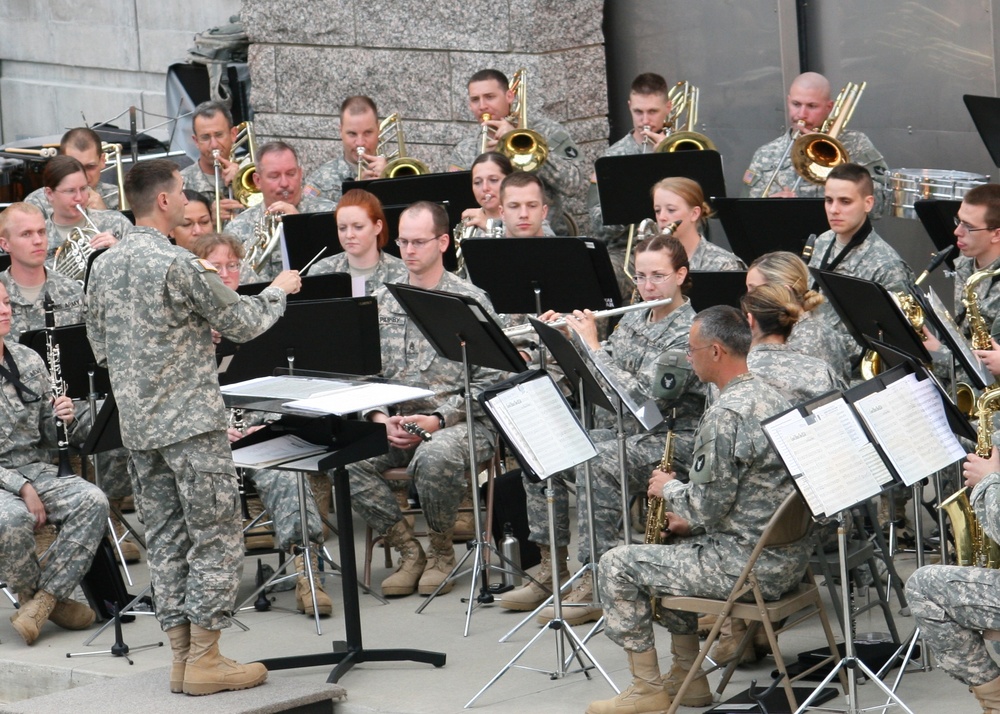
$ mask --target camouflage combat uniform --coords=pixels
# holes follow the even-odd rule
[[[973,273],[978,272],[975,267],[975,259],[962,256],[955,259],[954,294],[954,302],[955,318],[967,339],[971,337],[963,301],[965,283]],[[974,291],[977,297],[976,303],[986,325],[987,330],[992,330],[994,323],[1000,316],[1000,289],[995,287],[1000,281],[1000,277],[982,279],[978,282]],[[1000,269],[1000,258],[987,265],[985,270],[992,271]]]
[[[765,437],[759,422],[784,410],[790,406],[778,393],[747,373],[730,381],[699,423],[689,484],[670,481],[663,491],[671,510],[691,523],[693,536],[675,539],[670,545],[627,545],[614,548],[600,561],[599,580],[606,617],[606,634],[617,644],[635,653],[654,648],[650,596],[685,595],[726,599],[768,521],[793,488],[791,479]],[[797,585],[807,565],[811,542],[764,550],[757,563],[757,572],[764,595],[772,600]],[[673,634],[695,634],[698,615],[667,610],[661,612],[666,625]]]
[[[403,260],[382,250],[380,254],[379,260],[373,273],[365,277],[365,295],[373,295],[378,288],[386,283],[405,282],[408,276],[408,271]],[[320,260],[310,269],[308,275],[313,276],[332,273],[351,273],[346,253],[339,254]]]
[[[297,479],[298,475],[292,471],[272,469],[247,469],[246,474],[253,482],[262,501],[273,522],[276,547],[287,551],[291,546],[302,542],[301,519]],[[320,544],[324,541],[322,524],[313,492],[307,479],[305,493],[307,516],[307,529],[311,542]]]
[[[534,114],[531,119],[530,128],[543,136],[548,143],[549,153],[547,161],[536,171],[545,188],[549,203],[548,218],[556,235],[568,235],[569,229],[564,217],[566,199],[574,197],[582,198],[586,182],[584,162],[582,152],[563,126],[551,119]],[[480,152],[481,132],[478,125],[455,146],[449,160],[450,167],[461,170],[468,170]]]
[[[1000,678],[1000,666],[991,658],[990,649],[984,639],[984,631],[1000,631],[1000,571],[978,567],[935,565],[927,565],[916,571],[906,583],[906,594],[913,614],[927,644],[944,670],[967,685],[978,686]],[[987,475],[973,490],[970,500],[980,524],[992,539],[1000,541],[1000,472]]]
[[[702,237],[693,255],[688,255],[690,271],[735,271],[748,270],[745,262],[733,253],[713,243]]]
[[[351,165],[342,154],[331,160],[321,165],[306,177],[303,189],[305,195],[324,198],[336,204],[340,201],[343,191],[342,186],[344,182],[357,179],[358,168],[356,163]]]
[[[600,350],[591,352],[593,359],[608,367],[639,404],[655,397],[658,410],[665,415],[676,408],[674,469],[684,478],[690,467],[696,425],[704,409],[704,390],[686,359],[689,332],[695,314],[690,302],[686,301],[661,321],[650,324],[646,310],[626,314]],[[620,539],[621,487],[616,433],[611,427],[615,420],[613,415],[602,411],[600,428],[591,430],[590,435],[598,449],[598,455],[589,461],[595,517],[596,561]],[[627,472],[631,493],[645,493],[650,473],[661,461],[665,444],[666,424],[662,423],[648,432],[627,412],[625,417]],[[541,485],[526,482],[530,541],[544,545],[549,544],[547,508]],[[580,465],[562,475],[576,480],[580,563],[590,562],[591,551],[587,530],[587,503],[583,480],[584,468]],[[558,546],[569,544],[568,499],[565,489],[558,488],[555,495],[556,537]]]
[[[118,186],[103,182],[99,182],[96,189],[100,194],[108,210],[118,210],[119,206]],[[25,202],[32,204],[41,209],[46,219],[50,218],[52,213],[52,207],[46,195],[44,187],[34,190],[25,197]]]
[[[253,244],[255,228],[258,226],[265,209],[263,202],[242,212],[231,221],[225,231],[240,239],[248,253]],[[271,282],[282,270],[282,254],[279,246],[274,249],[268,260],[258,272],[257,281]],[[297,207],[300,213],[329,212],[335,210],[335,204],[322,198],[304,195]]]
[[[8,340],[4,342],[4,348],[14,360],[21,382],[38,397],[24,403],[10,380],[4,378],[0,387],[0,426],[5,436],[0,462],[0,574],[13,591],[20,593],[44,590],[59,599],[68,599],[93,562],[100,539],[106,534],[107,500],[100,490],[78,477],[58,478],[58,470],[49,459],[50,448],[56,446],[55,419],[51,403],[50,379],[41,357],[31,349]],[[35,520],[18,494],[26,482],[32,484],[44,506],[48,521],[57,526],[57,536],[44,563],[40,565],[35,553]],[[69,427],[70,440],[75,442],[83,438],[86,431],[76,419]]]
[[[131,222],[121,213],[113,210],[99,211],[87,209],[87,214],[91,222],[102,232],[111,232],[116,238],[121,239],[132,226]],[[50,268],[54,267],[54,257],[57,250],[68,237],[69,228],[77,227],[84,228],[90,225],[87,221],[82,219],[67,229],[55,224],[50,214],[46,219],[46,230],[49,242],[46,260],[46,266]]]
[[[799,353],[819,358],[829,365],[842,380],[849,381],[851,368],[848,353],[840,332],[821,314],[814,310],[803,314],[795,325],[786,341],[787,346]]]
[[[773,388],[793,405],[798,405],[834,390],[839,391],[847,389],[847,383],[827,364],[817,357],[797,352],[786,344],[762,343],[752,347],[747,358],[748,369],[759,379]]]
[[[201,170],[200,163],[196,162],[179,171],[182,179],[184,188],[195,191],[214,201],[215,193],[215,181],[214,172],[206,174]],[[223,177],[220,172],[220,187],[223,193],[222,197],[228,197],[227,186]]]
[[[914,277],[910,268],[894,249],[872,229],[870,221],[866,221],[858,231],[870,231],[863,241],[835,266],[833,272],[878,283],[889,291],[909,292],[909,288],[914,282]],[[826,302],[817,308],[816,313],[821,316],[830,324],[835,325],[840,332],[846,348],[854,363],[863,351],[853,339],[830,303]],[[817,239],[814,251],[809,263],[810,268],[823,268],[824,264],[836,257],[836,234],[831,230],[823,233]]]
[[[375,292],[378,302],[384,378],[434,390],[434,396],[395,405],[395,412],[401,414],[438,414],[445,420],[445,428],[434,432],[430,441],[420,442],[415,449],[403,450],[390,446],[387,454],[348,465],[354,508],[377,533],[383,534],[402,519],[401,508],[381,473],[389,468],[406,467],[416,487],[429,529],[442,534],[454,525],[460,501],[468,489],[465,473],[469,456],[465,408],[463,365],[438,355],[393,296],[383,287]],[[475,445],[476,457],[481,463],[492,456],[495,438],[494,429],[474,399]],[[435,290],[472,296],[493,315],[489,299],[482,290],[446,271]],[[500,377],[497,371],[473,366],[471,377],[473,397]]]
[[[224,285],[215,271],[151,227],[137,227],[121,242],[95,262],[88,298],[87,332],[98,363],[107,365],[119,409],[123,444],[131,453],[131,473],[137,508],[146,527],[151,580],[156,599],[156,614],[163,630],[189,622],[210,630],[225,627],[233,608],[244,556],[236,475],[226,434],[227,421],[217,379],[212,327],[232,341],[246,342],[270,327],[285,310],[285,292],[269,287],[257,296],[239,296]]]
[[[852,130],[841,131],[837,138],[844,145],[851,162],[865,167],[873,178],[875,202],[872,212],[874,218],[884,215],[890,207],[890,184],[888,167],[883,157],[864,133]],[[791,129],[776,139],[760,147],[755,153],[743,178],[742,197],[759,198],[791,142]],[[782,187],[791,188],[799,177],[792,165],[790,156],[785,158],[770,190],[771,194],[782,191]],[[822,184],[813,184],[803,179],[796,190],[797,197],[824,197],[824,188]]]

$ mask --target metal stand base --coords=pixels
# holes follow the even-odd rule
[[[113,619],[106,624],[114,623],[116,637],[115,642],[109,650],[90,652],[67,653],[67,658],[103,655],[110,655],[123,658],[131,665],[135,664],[129,656],[130,653],[164,646],[163,641],[138,646],[131,648],[124,642],[121,625],[121,613],[116,605],[113,605]],[[88,644],[105,628],[103,627],[84,644]],[[137,598],[128,606],[130,607],[140,598]]]

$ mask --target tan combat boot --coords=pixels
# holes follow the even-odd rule
[[[457,542],[464,542],[474,539],[475,535],[474,513],[470,510],[459,510],[457,514],[453,529],[453,540]],[[471,509],[473,505],[471,494],[467,492],[460,503],[459,509]]]
[[[310,617],[314,615],[313,604],[309,583],[309,579],[304,568],[304,555],[294,556],[295,569],[298,574],[296,585],[296,605],[298,610]],[[332,602],[319,580],[318,561],[318,555],[315,549],[311,549],[311,567],[313,574],[313,581],[315,585],[316,604],[320,616],[331,616],[333,607]]]
[[[700,650],[699,639],[697,635],[683,635],[671,634],[671,643],[672,665],[668,674],[663,680],[664,689],[671,697],[675,697],[688,673],[691,669]],[[681,705],[692,707],[704,707],[709,705],[713,698],[705,672],[701,672],[699,676],[691,682],[681,701]]]
[[[262,524],[267,518],[257,519],[257,524],[244,532],[246,550],[274,549],[274,541],[272,527]],[[254,495],[247,497],[247,511],[250,517],[243,525],[244,529],[259,516],[265,512],[265,508],[259,496]]]
[[[48,619],[61,628],[71,630],[81,630],[89,628],[96,619],[96,613],[88,605],[69,599],[63,599],[57,601]]]
[[[169,628],[166,632],[169,639],[173,657],[170,675],[170,692],[175,693],[183,693],[183,688],[186,666],[186,661],[189,655],[190,641],[190,623]]]
[[[746,622],[740,618],[727,618],[722,625],[719,636],[709,655],[716,664],[727,664],[735,655],[737,649],[747,630]],[[758,658],[754,647],[751,642],[744,650],[738,664],[751,664],[756,662]]]
[[[406,596],[414,593],[416,589],[427,562],[423,549],[414,534],[411,520],[404,518],[393,526],[385,535],[385,542],[396,550],[399,555],[399,563],[394,573],[383,580],[381,584],[382,594],[386,596]]]
[[[698,628],[697,633],[699,638],[704,639],[708,637],[717,620],[716,615],[712,614],[703,614],[698,619]]]
[[[258,686],[266,680],[267,671],[263,664],[259,663],[240,664],[221,655],[218,644],[220,632],[206,629],[191,623],[189,653],[185,666],[183,684],[183,693],[191,695],[205,695],[225,691],[240,690]]]
[[[599,620],[603,615],[603,608],[594,604],[593,572],[589,570],[577,580],[573,589],[562,601],[562,617],[564,622],[572,626]],[[550,605],[540,612],[537,619],[542,624],[548,624],[555,616],[554,607]]]
[[[660,682],[660,674],[656,650],[652,649],[645,652],[638,653],[627,651],[630,669],[633,676],[632,684],[613,699],[592,702],[586,710],[586,714],[637,714],[665,712],[671,706],[671,698]]]
[[[442,533],[429,531],[430,546],[425,567],[418,583],[418,592],[422,595],[431,595],[445,580],[456,564],[453,543],[453,528]],[[454,586],[454,581],[450,581],[440,590],[439,594],[450,592]]]
[[[511,610],[522,611],[531,611],[535,609],[551,595],[552,577],[551,551],[547,545],[540,545],[541,561],[536,579],[540,585],[532,581],[528,581],[524,586],[508,592],[503,595],[499,603],[501,607]],[[569,576],[567,561],[568,557],[568,549],[565,545],[557,548],[558,576],[560,584],[565,583]]]
[[[117,540],[121,539],[119,543],[121,554],[127,564],[136,563],[140,561],[140,552],[138,546],[128,537],[122,538],[128,531],[117,515],[116,510],[121,511],[121,499],[109,502],[112,508],[109,512],[109,516],[112,526],[112,534],[108,537]],[[118,551],[116,547],[115,552],[116,561],[118,558]]]
[[[970,688],[982,707],[984,714],[1000,714],[1000,677],[982,685],[975,686]]]
[[[22,602],[20,607],[10,619],[14,627],[23,639],[27,645],[32,645],[37,638],[41,628],[48,619],[56,603],[56,599],[52,594],[40,589],[28,602]]]

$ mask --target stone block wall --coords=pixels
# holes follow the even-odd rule
[[[183,61],[196,33],[223,24],[240,11],[240,0],[178,0],[168,3],[139,0],[93,0],[84,4],[62,0],[1,0],[0,5],[0,143],[59,133],[73,126],[107,120],[133,105],[161,114],[165,113],[165,81],[167,68],[175,62]],[[150,116],[147,126],[160,122]]]
[[[492,66],[510,75],[521,66],[529,71],[529,127],[533,113],[541,112],[565,125],[591,162],[608,146],[606,69],[602,30],[603,0],[562,1],[542,0],[335,0],[319,3],[309,0],[243,0],[242,18],[251,41],[249,62],[253,86],[251,100],[256,113],[256,129],[262,140],[281,137],[299,150],[307,172],[341,152],[338,111],[344,97],[365,93],[375,99],[382,117],[398,111],[403,119],[408,154],[424,161],[434,170],[445,170],[450,148],[476,124],[467,106],[466,81],[475,71]],[[581,214],[584,196],[580,198],[573,212]]]

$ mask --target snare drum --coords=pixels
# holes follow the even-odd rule
[[[930,169],[910,169],[902,168],[890,172],[893,201],[893,215],[902,218],[918,218],[914,209],[915,201],[921,199],[961,199],[968,191],[977,186],[988,183],[989,176],[961,171]]]

